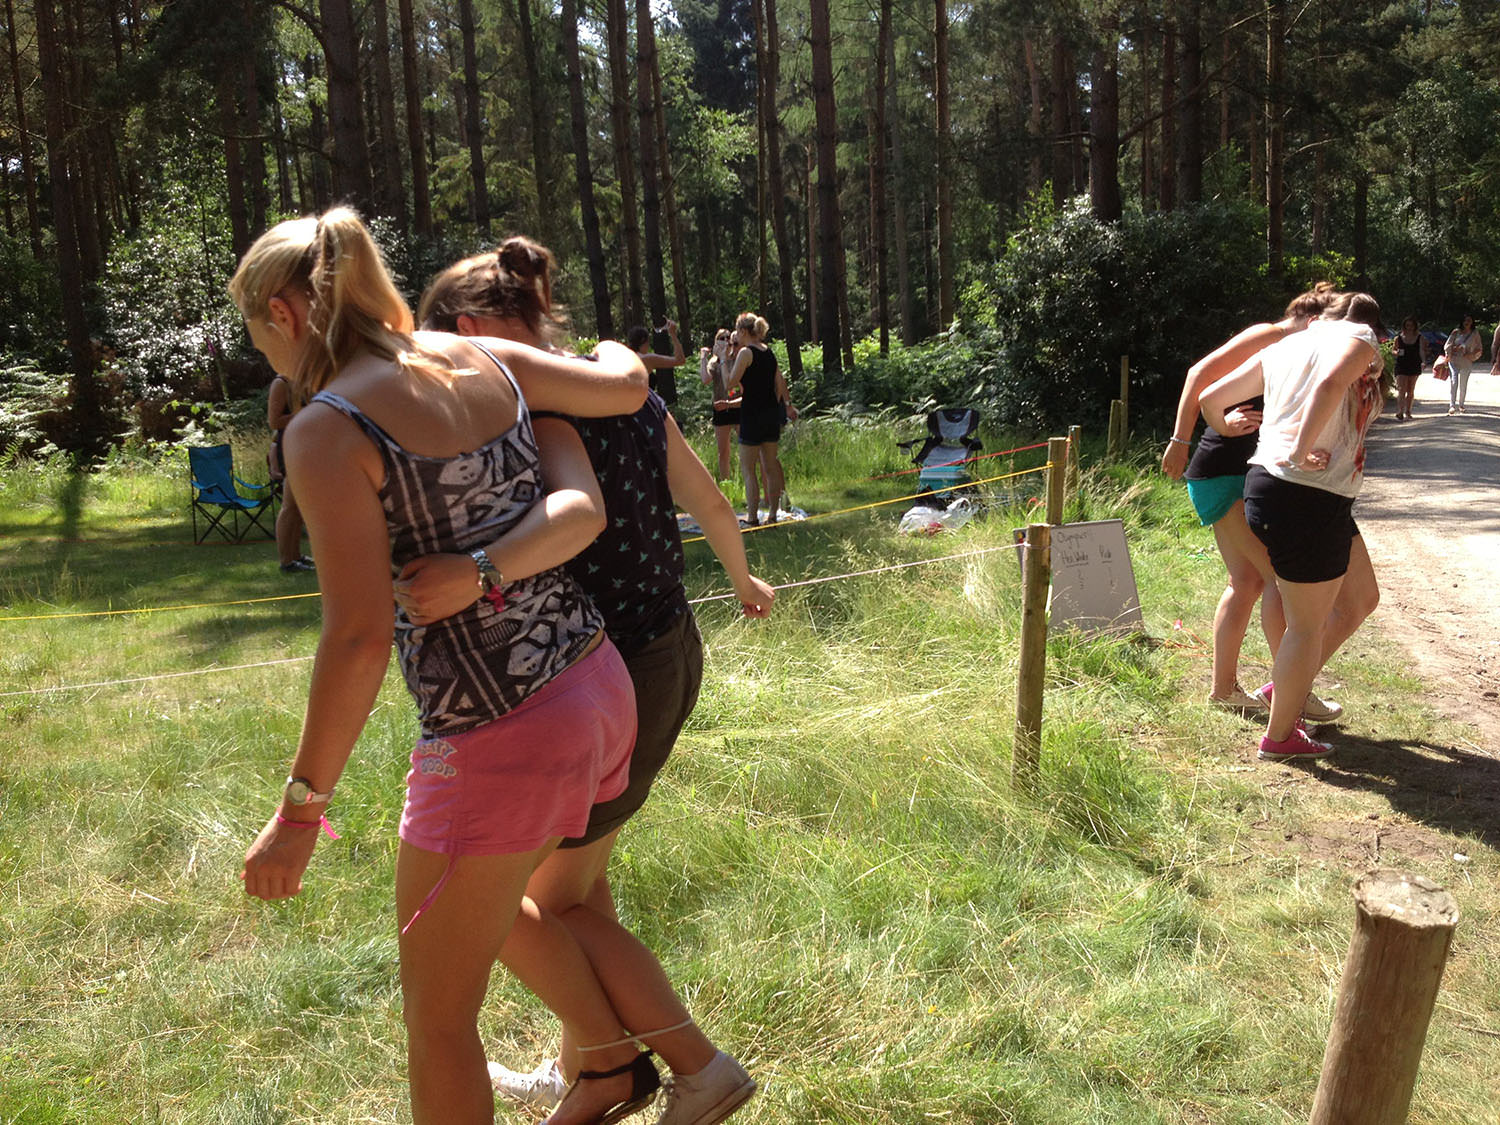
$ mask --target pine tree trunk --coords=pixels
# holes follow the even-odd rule
[[[543,80],[539,48],[535,31],[531,0],[515,0],[523,64],[526,77],[533,171],[537,200],[537,220],[542,242],[550,241],[554,232],[553,206],[551,132],[545,92],[548,86]]]
[[[881,0],[877,35],[873,126],[870,140],[872,213],[871,233],[875,265],[875,296],[873,308],[879,339],[879,351],[882,356],[889,354],[890,304],[888,294],[887,189],[886,148],[888,143],[887,100],[887,85],[889,74],[887,55],[892,31],[892,0]]]
[[[1178,3],[1180,55],[1179,81],[1181,90],[1178,120],[1176,181],[1178,200],[1186,205],[1202,202],[1203,134],[1202,51],[1201,34],[1201,0],[1182,0]]]
[[[373,208],[372,182],[360,83],[358,38],[351,0],[319,0],[327,74],[329,126],[333,142],[334,190],[338,197],[368,214]]]
[[[661,173],[661,187],[663,208],[674,288],[674,293],[680,336],[691,336],[691,305],[686,273],[685,249],[675,191],[675,178],[672,168],[666,109],[663,99],[660,66],[658,53],[652,67],[651,80],[653,95],[657,109],[657,157]]]
[[[788,231],[782,133],[778,109],[780,66],[780,48],[777,0],[759,0],[763,5],[764,51],[765,71],[764,94],[768,110],[767,163],[772,231],[777,251],[781,306],[779,331],[785,341],[788,353],[789,376],[795,379],[803,374],[800,335],[793,278],[794,250]]]
[[[1050,135],[1052,192],[1054,207],[1061,211],[1069,195],[1071,183],[1071,163],[1069,159],[1067,134],[1069,118],[1067,88],[1072,78],[1067,72],[1067,47],[1061,36],[1054,34],[1051,45]]]
[[[463,58],[463,83],[465,95],[465,137],[469,153],[471,182],[472,218],[480,234],[488,238],[490,231],[490,210],[483,145],[483,137],[473,0],[458,0],[459,16]]]
[[[251,242],[250,223],[245,194],[245,179],[239,135],[239,114],[234,95],[236,86],[234,70],[225,67],[219,72],[216,94],[223,137],[227,201],[231,228],[231,241],[234,257],[237,262],[249,247]]]
[[[377,193],[383,213],[395,220],[398,229],[404,233],[407,228],[406,196],[400,155],[401,147],[396,117],[394,81],[391,64],[391,43],[387,0],[372,0],[372,8],[375,18],[375,38],[372,48],[377,113],[379,124],[378,164],[381,182]]]
[[[313,197],[313,210],[321,212],[329,206],[333,188],[330,183],[327,150],[327,136],[322,102],[309,98],[309,147],[311,151],[311,185]],[[309,83],[318,74],[315,56],[309,55],[304,58],[303,68],[305,81]]]
[[[822,334],[822,358],[824,375],[839,375],[842,371],[840,348],[839,313],[840,303],[838,258],[841,239],[837,186],[837,123],[831,48],[829,0],[810,0],[810,22],[813,90],[816,122],[818,182],[819,252],[822,282],[819,317]]]
[[[814,148],[804,148],[804,208],[807,216],[806,245],[807,258],[806,262],[809,338],[810,342],[821,343],[819,316],[820,289],[818,284],[815,228],[819,229],[817,221],[817,196],[814,186],[816,155]]]
[[[955,167],[949,98],[949,26],[946,0],[934,0],[934,87],[937,155],[936,170],[938,285],[939,327],[946,332],[956,315],[954,230],[952,188]]]
[[[1177,200],[1176,167],[1177,121],[1180,108],[1176,103],[1178,87],[1177,76],[1177,43],[1175,26],[1169,17],[1163,24],[1161,47],[1161,139],[1159,159],[1158,204],[1161,210],[1170,211],[1175,208]]]
[[[1267,90],[1266,163],[1267,241],[1267,263],[1270,276],[1278,280],[1282,275],[1284,196],[1284,155],[1285,133],[1281,103],[1284,72],[1285,9],[1283,0],[1270,0],[1267,6],[1266,72]]]
[[[54,0],[35,0],[37,50],[45,111],[45,139],[65,334],[70,355],[73,380],[72,405],[75,416],[74,430],[85,448],[96,447],[102,438],[99,395],[94,376],[94,363],[84,302],[83,278],[75,216],[74,183],[69,165],[71,141],[66,112],[69,92],[66,86],[66,62],[57,24]]]
[[[418,58],[412,0],[398,0],[406,123],[406,143],[412,181],[413,224],[419,234],[430,235],[433,229],[426,154],[424,148],[421,114],[422,108],[422,95],[418,71]]]
[[[1138,77],[1142,100],[1140,156],[1140,199],[1142,210],[1149,211],[1155,208],[1158,196],[1156,186],[1156,151],[1155,138],[1157,123],[1153,118],[1153,93],[1157,79],[1151,65],[1151,47],[1154,37],[1149,27],[1150,11],[1144,8],[1137,12],[1137,21],[1141,29],[1140,36]]]
[[[650,78],[655,59],[655,40],[650,0],[636,0],[636,54],[638,133],[644,226],[644,246],[645,278],[651,326],[659,325],[667,317],[662,252],[661,209],[656,152],[656,110]]]
[[[577,0],[561,0],[562,33],[566,59],[576,180],[595,310],[595,327],[599,338],[612,338],[616,334],[611,310],[609,286],[593,184],[593,175],[589,150],[589,137],[578,34]]]
[[[901,337],[904,346],[915,345],[917,335],[909,261],[910,236],[908,224],[908,212],[904,189],[905,182],[901,122],[898,103],[899,84],[895,64],[894,33],[888,39],[887,64],[889,84],[888,101],[890,124],[892,211]]]
[[[617,176],[620,190],[625,274],[624,299],[624,318],[627,326],[641,323],[645,320],[640,235],[635,184],[635,170],[630,141],[628,25],[629,17],[625,0],[606,0],[606,36],[608,40],[612,95],[612,120]]]
[[[43,253],[42,231],[38,206],[36,171],[30,131],[28,127],[22,76],[20,66],[13,0],[5,0],[6,8],[7,34],[11,76],[17,115],[16,119],[28,223],[29,240],[33,258],[40,260]]]
[[[1115,16],[1102,19],[1092,67],[1092,94],[1090,118],[1090,192],[1092,214],[1101,221],[1112,223],[1121,217],[1123,210],[1118,170],[1119,128],[1118,21]]]
[[[1045,177],[1044,154],[1046,150],[1046,141],[1043,129],[1043,98],[1042,75],[1037,61],[1035,43],[1031,37],[1025,37],[1022,41],[1023,52],[1029,98],[1027,118],[1027,133],[1030,143],[1031,153],[1028,168],[1028,190],[1034,193],[1041,189]]]

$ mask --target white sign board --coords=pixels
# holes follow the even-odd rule
[[[1049,631],[1070,627],[1087,633],[1144,631],[1144,621],[1122,521],[1118,519],[1058,525],[1051,528],[1051,583],[1049,601]],[[1018,538],[1024,538],[1024,532],[1017,531]]]

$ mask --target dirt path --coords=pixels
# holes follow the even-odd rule
[[[1404,646],[1418,675],[1430,686],[1433,707],[1444,714],[1471,724],[1481,733],[1477,749],[1500,761],[1500,376],[1491,376],[1485,363],[1471,375],[1466,414],[1447,417],[1447,385],[1424,373],[1417,387],[1418,408],[1414,421],[1397,422],[1390,411],[1378,421],[1369,443],[1367,474],[1355,513],[1372,556],[1382,591],[1382,602],[1373,619],[1387,638]]]

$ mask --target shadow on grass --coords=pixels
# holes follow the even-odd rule
[[[1346,736],[1339,740],[1337,754],[1320,762],[1319,780],[1334,787],[1381,794],[1394,809],[1435,829],[1479,839],[1491,847],[1500,847],[1500,760],[1472,751],[1431,742]]]

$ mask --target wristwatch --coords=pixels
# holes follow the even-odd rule
[[[305,778],[297,777],[289,777],[286,782],[284,795],[287,802],[293,805],[299,806],[311,804],[319,804],[328,802],[333,794],[333,790],[323,793],[316,792],[309,781]]]
[[[478,569],[478,581],[483,595],[488,595],[494,590],[504,585],[504,580],[501,572],[493,563],[486,550],[481,548],[473,550],[470,555]]]

